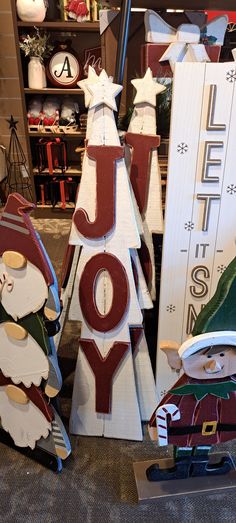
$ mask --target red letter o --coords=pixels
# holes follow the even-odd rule
[[[117,257],[108,253],[99,253],[90,259],[85,266],[81,276],[79,287],[79,299],[83,315],[89,326],[98,331],[99,332],[107,332],[113,330],[121,321],[127,309],[129,298],[129,284],[125,268]],[[105,270],[109,273],[113,287],[113,295],[111,307],[107,314],[102,315],[97,308],[95,295],[96,281],[101,271]]]

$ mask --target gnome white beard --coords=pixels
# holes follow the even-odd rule
[[[26,387],[30,387],[32,384],[39,386],[41,382],[42,378],[46,379],[48,378],[49,366],[48,359],[39,345],[29,334],[24,340],[18,340],[7,336],[3,322],[0,326],[0,368],[5,377],[10,377],[15,384],[19,384],[21,381]]]
[[[24,268],[20,269],[13,269],[7,266],[3,262],[1,257],[0,260],[0,278],[2,278],[3,273],[7,274],[8,280],[12,282],[12,288],[10,289],[7,283],[3,285],[1,292],[1,301],[3,306],[7,313],[11,315],[16,320],[25,316],[32,312],[34,313],[42,308],[48,296],[48,288],[43,275],[38,268],[29,262],[28,261]]]
[[[5,387],[0,387],[0,412],[1,424],[4,430],[9,433],[17,446],[21,447],[25,447],[29,446],[33,450],[37,441],[42,437],[47,438],[48,434],[51,429],[51,424],[37,407],[30,401],[24,405],[15,403],[15,402],[9,399],[5,391]]]

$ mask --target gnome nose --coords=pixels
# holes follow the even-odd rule
[[[220,372],[222,369],[222,368],[220,364],[217,360],[212,359],[206,364],[204,368],[207,373],[211,374]]]

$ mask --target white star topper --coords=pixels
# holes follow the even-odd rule
[[[132,85],[134,86],[137,91],[134,101],[134,105],[135,104],[147,103],[153,106],[156,106],[156,96],[165,90],[166,88],[164,85],[160,84],[153,79],[152,70],[148,68],[143,78],[131,80]]]
[[[88,107],[89,107],[91,100],[92,97],[90,92],[88,89],[87,85],[98,83],[99,77],[96,73],[95,69],[93,67],[89,66],[88,71],[88,77],[85,79],[78,82],[78,86],[84,91],[85,102],[85,106]]]
[[[115,101],[115,97],[119,94],[123,87],[120,85],[112,83],[111,79],[110,79],[105,71],[106,70],[102,70],[99,77],[97,82],[93,84],[87,84],[86,86],[89,91],[91,95],[90,109],[97,106],[101,105],[105,105],[113,110],[117,110],[116,102]]]

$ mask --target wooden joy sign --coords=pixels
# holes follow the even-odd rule
[[[208,64],[176,64],[174,83],[168,178],[168,195],[167,200],[160,304],[158,349],[161,341],[170,339],[181,344],[192,331],[198,314],[214,293],[220,276],[227,266],[235,250],[235,239],[236,217],[235,212],[236,186],[234,178],[234,172],[236,157],[235,141],[236,121],[236,100],[235,87],[236,75],[234,63]],[[157,383],[159,398],[170,388],[176,379],[176,375],[169,370],[163,354],[158,350],[157,364]]]
[[[150,306],[150,299],[136,250],[140,247],[141,219],[135,206],[124,158],[124,148],[121,147],[113,112],[116,108],[115,97],[121,90],[121,86],[111,83],[104,70],[99,76],[89,67],[89,78],[79,83],[86,96],[86,103],[89,107],[87,133],[88,145],[86,149],[83,165],[83,169],[70,238],[70,245],[80,245],[81,249],[69,314],[70,320],[80,320],[82,324],[74,383],[70,424],[70,431],[75,434],[122,438],[141,441],[143,437],[141,421],[149,419],[149,413],[155,400],[155,388],[147,346],[142,327],[143,319],[140,304]],[[149,165],[148,158],[154,144],[150,143],[145,155],[145,165]],[[133,150],[139,146],[132,141],[131,146]],[[139,162],[134,150],[133,156],[136,164]],[[145,183],[149,185],[148,175],[145,174]],[[147,191],[144,183],[144,193],[146,198]],[[130,331],[135,325],[135,331]]]

